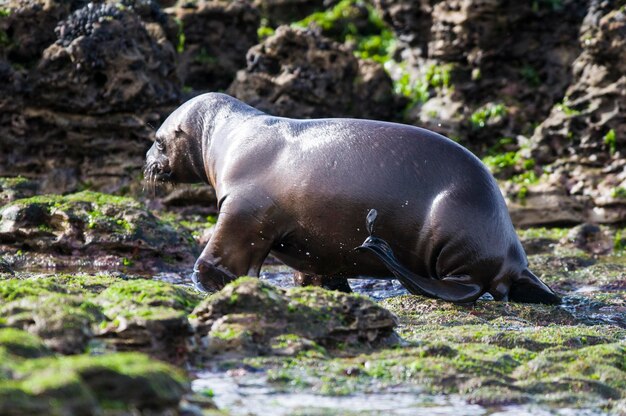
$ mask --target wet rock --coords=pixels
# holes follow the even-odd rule
[[[574,245],[576,247],[590,253],[598,255],[607,254],[613,250],[613,243],[609,237],[603,233],[599,226],[592,224],[582,224],[582,225],[572,228],[568,234],[568,238]]]
[[[87,191],[66,196],[41,196],[17,200],[0,209],[0,253],[7,253],[16,256],[16,248],[20,249],[23,255],[13,259],[15,267],[55,267],[87,265],[97,268],[108,268],[112,267],[142,270],[188,268],[195,260],[197,253],[193,238],[185,231],[175,229],[173,225],[158,219],[132,198],[117,197]]]
[[[27,332],[12,328],[0,328],[0,350],[4,353],[24,358],[36,358],[49,356],[53,354],[45,345],[40,338]],[[4,361],[2,365],[8,365]]]
[[[187,338],[192,334],[186,316],[200,300],[200,295],[184,288],[149,280],[135,280],[115,283],[98,295],[94,302],[102,307],[103,314],[108,318],[108,322],[99,326],[98,337],[105,340],[118,351],[145,351],[158,358],[179,363],[187,357]]]
[[[296,288],[285,291],[253,278],[241,278],[207,299],[194,310],[192,322],[197,334],[210,353],[230,354],[235,353],[253,355],[275,352],[281,354],[300,351],[307,348],[316,349],[316,345],[336,350],[342,345],[351,348],[378,346],[395,342],[395,316],[366,298],[317,288]],[[290,348],[288,339],[295,342]]]
[[[183,395],[188,389],[187,381],[180,371],[140,354],[126,353],[91,356],[84,355],[68,357],[61,357],[41,355],[37,358],[33,357],[32,346],[37,344],[37,338],[13,329],[0,329],[0,353],[9,372],[0,372],[0,411],[3,415],[46,414],[100,414],[105,409],[115,408],[117,412],[146,412],[158,414],[167,414],[176,412]],[[15,348],[16,343],[22,343],[25,348]]]
[[[250,49],[247,56],[247,69],[239,71],[235,80],[227,90],[230,94],[270,114],[298,118],[309,118],[335,116],[346,116],[380,119],[392,119],[395,115],[396,105],[391,86],[391,81],[380,64],[357,59],[349,49],[311,31],[281,26],[276,32],[262,43]]]
[[[488,301],[481,301],[474,307],[461,306],[437,300],[423,298],[419,296],[405,295],[387,299],[381,302],[383,306],[400,317],[402,323],[410,321],[412,325],[441,325],[445,326],[470,324],[501,323],[510,322],[517,326],[544,326],[553,324],[568,325],[576,323],[576,319],[568,312],[560,308],[546,305],[531,305],[515,303],[507,303]]]
[[[92,327],[96,322],[100,322],[103,317],[98,308],[80,296],[75,296],[49,293],[38,296],[26,296],[5,304],[0,308],[2,315],[6,317],[6,325],[25,330],[42,338],[49,348],[62,354],[74,354],[83,352],[93,336]]]
[[[240,0],[233,1],[213,0],[207,0],[187,4],[177,8],[175,12],[177,18],[181,23],[181,30],[184,35],[184,45],[181,41],[178,46],[182,61],[179,69],[185,85],[200,90],[225,90],[235,77],[236,71],[245,67],[246,55],[247,50],[258,42],[257,29],[260,23],[259,13],[248,1]]]
[[[30,279],[11,279],[0,281],[0,313],[3,318],[0,325],[22,329],[39,336],[50,349],[65,354],[83,353],[87,347],[96,343],[102,348],[114,351],[141,351],[163,360],[180,363],[188,355],[187,340],[191,333],[186,315],[199,303],[201,297],[191,290],[162,282],[140,279],[123,280],[112,276],[65,275]]]
[[[612,343],[614,344],[599,345],[582,348],[574,351],[561,351],[547,352],[517,368],[513,374],[520,380],[519,384],[530,390],[540,390],[546,393],[554,393],[568,389],[573,393],[590,396],[599,396],[603,398],[620,399],[623,393],[623,384],[626,380],[623,370],[623,360],[626,355],[626,349],[622,343]],[[588,376],[595,373],[600,375],[598,377]]]

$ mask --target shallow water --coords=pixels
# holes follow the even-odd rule
[[[489,408],[467,402],[457,395],[434,395],[425,393],[416,386],[402,385],[389,388],[371,388],[367,391],[344,396],[332,396],[320,394],[310,388],[298,389],[294,391],[285,391],[270,384],[264,371],[252,372],[231,370],[223,372],[213,371],[200,371],[196,373],[196,378],[192,383],[192,388],[196,393],[210,389],[213,393],[213,399],[219,409],[224,410],[235,416],[242,415],[273,415],[278,416],[305,415],[309,416],[334,415],[416,415],[450,415],[527,416],[596,416],[608,414],[598,409],[575,409],[571,408],[551,409],[534,405],[522,405],[504,406]],[[349,284],[354,292],[379,300],[409,293],[396,279],[349,279]],[[585,302],[584,297],[573,295],[565,298],[564,307],[579,317],[585,317],[600,323],[618,323],[619,310],[610,313],[595,313],[590,301]],[[263,267],[260,278],[277,286],[285,288],[293,287],[293,270],[283,265],[270,264]]]
[[[380,300],[391,297],[410,293],[395,279],[365,279],[348,279],[349,284],[353,292],[368,296],[375,300]],[[269,265],[264,265],[260,274],[260,278],[272,284],[283,288],[294,287],[293,280],[293,270],[286,266],[271,264]]]
[[[218,408],[234,416],[247,415],[264,415],[280,416],[305,415],[310,416],[343,415],[350,416],[354,415],[425,416],[436,415],[491,416],[598,416],[607,414],[599,410],[565,408],[559,409],[547,409],[532,405],[503,406],[496,408],[488,408],[475,404],[471,404],[456,395],[434,395],[423,393],[419,388],[402,386],[343,396],[329,396],[317,394],[309,389],[295,392],[285,392],[273,388],[263,373],[247,373],[234,375],[228,372],[207,372],[197,372],[197,378],[192,383],[192,390],[199,393],[210,389],[213,393],[213,399]]]

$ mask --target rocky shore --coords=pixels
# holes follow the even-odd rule
[[[443,414],[459,414],[459,407],[472,414],[560,412],[583,415],[626,414],[626,152],[626,4],[618,0],[538,0],[534,1],[422,0],[159,0],[7,0],[0,5],[0,352],[0,414],[109,414],[376,414],[405,414],[438,407]],[[145,191],[141,168],[157,127],[182,101],[206,91],[224,91],[269,113],[293,118],[332,117],[372,118],[424,126],[456,140],[482,158],[498,180],[534,272],[565,298],[562,306],[513,304],[481,299],[474,305],[456,305],[402,293],[392,282],[351,282],[356,295],[290,286],[291,272],[272,262],[264,266],[263,279],[242,278],[209,297],[194,291],[188,275],[215,222],[216,202],[211,187],[200,185]],[[357,402],[391,403],[390,408],[359,409]],[[293,398],[273,405],[270,397]]]

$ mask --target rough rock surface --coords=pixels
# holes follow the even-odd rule
[[[0,207],[4,206],[4,205],[17,199],[32,197],[38,192],[38,184],[35,182],[22,177],[14,177],[12,178],[0,177]]]
[[[86,191],[66,196],[39,196],[16,200],[0,209],[0,253],[18,269],[22,267],[55,268],[86,266],[97,269],[110,268],[147,271],[151,270],[186,269],[192,266],[198,253],[192,237],[182,229],[176,230],[173,225],[158,219],[138,202],[130,198],[118,197]]]
[[[111,275],[57,275],[34,278],[0,280],[0,312],[3,318],[0,327],[7,326],[22,329],[40,337],[48,348],[63,354],[82,354],[88,346],[111,351],[141,351],[163,360],[180,364],[188,355],[187,340],[192,333],[186,316],[200,301],[200,295],[194,291],[163,282],[141,279],[124,279]]]
[[[583,51],[573,64],[573,82],[567,89],[562,103],[554,107],[545,120],[539,125],[531,139],[529,153],[539,164],[546,166],[539,184],[527,186],[531,197],[520,206],[511,206],[513,216],[523,216],[525,225],[543,223],[533,212],[540,214],[547,206],[556,207],[547,203],[552,194],[559,194],[562,202],[554,212],[561,218],[571,216],[562,207],[576,207],[575,222],[608,223],[622,223],[626,217],[626,156],[624,152],[624,138],[626,134],[626,70],[623,57],[626,53],[626,11],[611,2],[593,2],[581,28],[580,43]],[[512,186],[509,195],[514,194],[520,187]],[[567,223],[571,221],[554,221],[554,223]]]
[[[29,414],[102,414],[105,409],[116,409],[115,414],[126,414],[138,412],[152,414],[175,414],[183,395],[189,388],[184,376],[179,370],[138,353],[109,354],[96,356],[82,355],[67,357],[53,356],[38,337],[13,328],[0,328],[0,354],[2,361],[0,375],[0,413],[9,416]]]
[[[288,24],[292,22],[297,21],[320,9],[325,5],[331,4],[332,0],[253,0],[253,5],[260,10],[261,14],[267,21],[270,25],[277,26],[283,24]]]
[[[569,108],[555,107],[547,118],[534,133],[533,140],[533,155],[540,163],[551,163],[557,158],[567,158],[575,155],[579,163],[588,164],[592,166],[604,166],[613,159],[624,158],[624,146],[626,142],[626,66],[624,59],[626,55],[626,9],[609,6],[612,2],[594,2],[586,17],[581,29],[580,42],[583,51],[573,64],[574,83],[566,90],[564,104]],[[607,136],[611,130],[613,138]]]
[[[185,85],[200,90],[210,90],[214,91],[226,89],[235,77],[236,71],[245,66],[245,58],[247,50],[257,43],[257,29],[260,23],[260,18],[257,9],[251,6],[250,1],[240,0],[231,1],[217,0],[202,0],[176,9],[176,16],[179,20],[184,34],[184,44],[178,44],[179,49],[182,53],[181,58],[180,73]]]
[[[449,77],[449,84],[445,89],[435,83],[427,88],[432,101],[416,105],[407,115],[410,121],[458,138],[480,152],[501,138],[530,133],[528,129],[530,124],[544,119],[554,104],[560,100],[571,79],[570,67],[580,50],[575,41],[586,6],[583,2],[568,0],[560,2],[506,2],[471,0],[458,0],[441,2],[393,0],[376,0],[375,4],[400,38],[399,52],[411,71],[426,84],[432,81],[433,69]],[[477,125],[470,122],[471,115],[490,105],[505,105],[506,113],[499,122]]]
[[[235,80],[228,89],[229,93],[253,106],[274,115],[298,118],[309,118],[335,116],[383,119],[390,119],[395,116],[396,104],[392,91],[391,81],[381,66],[377,63],[357,59],[350,50],[312,31],[280,26],[275,34],[260,44],[250,49],[247,56],[247,68],[238,72]]]
[[[356,347],[390,345],[398,341],[393,330],[396,324],[395,317],[387,311],[379,307],[372,301],[364,297],[316,288],[296,288],[285,291],[254,278],[240,278],[197,306],[193,313],[192,325],[210,353],[216,354],[233,353],[255,354],[268,353],[288,354],[298,352],[304,348],[322,347],[336,350],[340,345]]]
[[[121,3],[34,1],[10,1],[0,17],[0,73],[4,81],[0,87],[0,175],[23,175],[40,178],[42,190],[46,192],[70,192],[86,186],[108,191],[136,189],[144,155],[151,142],[153,131],[146,123],[157,125],[162,113],[168,112],[179,101],[181,84],[176,73],[177,56],[168,36],[172,22],[155,15],[151,17],[139,6],[140,1]]]

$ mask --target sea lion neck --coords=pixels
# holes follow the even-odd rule
[[[216,164],[220,157],[216,154],[219,150],[220,153],[227,152],[229,147],[233,145],[231,134],[241,128],[245,121],[255,117],[266,115],[265,113],[250,106],[234,98],[224,94],[216,93],[204,94],[209,99],[205,101],[205,107],[202,112],[203,117],[202,154],[209,156],[204,159],[206,176],[209,184],[216,188],[218,174]]]

